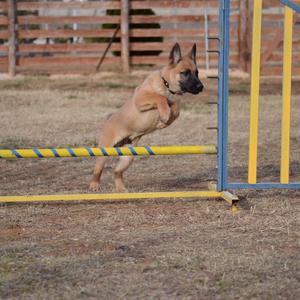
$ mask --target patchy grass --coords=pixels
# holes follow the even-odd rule
[[[123,298],[196,299],[298,299],[300,283],[300,212],[299,191],[272,191],[251,191],[239,193],[242,205],[239,214],[233,215],[224,201],[200,199],[186,199],[146,200],[98,203],[94,202],[84,203],[7,204],[0,205],[0,299],[42,299]],[[125,79],[118,75],[108,73],[90,77],[24,77],[10,81],[0,81],[0,148],[96,145],[99,132],[106,115],[119,107],[132,93],[132,88],[142,81],[144,74],[136,74]],[[0,185],[2,195],[21,194],[86,193],[94,162],[93,158],[66,159],[58,159],[0,161],[1,174]],[[162,191],[207,189],[207,182],[216,177],[215,156],[182,156],[178,157],[139,157],[125,175],[129,191]],[[142,144],[150,145],[193,144],[210,144],[216,141],[216,132],[205,129],[216,125],[216,106],[206,104],[216,99],[215,83],[205,81],[206,91],[198,96],[183,96],[182,101],[182,115],[171,127],[143,138]],[[279,170],[281,97],[277,88],[261,98],[259,161],[259,180],[278,180]],[[234,181],[247,177],[247,153],[249,97],[245,95],[249,86],[247,82],[234,81],[231,90],[234,95],[230,99],[230,175]],[[299,180],[300,167],[298,156],[299,144],[299,107],[294,96],[291,141],[291,180]],[[102,192],[113,192],[112,169],[116,159],[110,159],[104,171]]]

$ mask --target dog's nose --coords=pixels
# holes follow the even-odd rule
[[[197,83],[197,89],[201,91],[202,91],[204,87],[203,84],[199,83],[198,85]]]

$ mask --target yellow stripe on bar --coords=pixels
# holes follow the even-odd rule
[[[258,128],[259,97],[260,71],[261,40],[262,9],[262,0],[254,0],[253,17],[253,27],[252,50],[251,77],[251,91],[250,124],[249,151],[248,179],[248,183],[255,184],[257,179],[257,162]]]
[[[281,167],[280,182],[283,184],[289,184],[289,173],[290,151],[290,121],[291,91],[292,62],[292,53],[293,19],[293,10],[286,6],[285,9],[284,34],[284,40],[283,63],[283,86],[282,99],[283,103],[282,110],[281,142]]]
[[[160,147],[156,146],[150,147],[154,154],[157,155],[167,155],[188,154],[216,154],[217,150],[216,146],[212,145],[207,145],[209,146],[168,146]]]
[[[0,149],[0,158],[43,158],[66,157],[76,157],[99,156],[131,156],[154,155],[163,155],[198,154],[217,154],[217,149],[215,145],[206,145],[204,146],[160,146],[149,147],[151,146],[143,147],[114,147],[92,148],[61,148],[41,149],[37,148],[31,149],[16,149],[12,150],[4,149]]]
[[[159,198],[218,198],[222,198],[222,193],[214,191],[179,191],[177,192],[166,192],[132,193],[123,193],[101,194],[76,194],[54,195],[42,195],[10,196],[0,196],[0,203],[32,202],[58,201],[94,201],[117,200],[119,201],[124,200],[136,199]]]

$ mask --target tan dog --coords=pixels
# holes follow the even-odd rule
[[[196,62],[196,45],[193,46],[191,50],[187,55],[182,57],[179,45],[176,42],[170,53],[169,64],[160,70],[152,72],[140,86],[136,88],[132,99],[129,100],[121,107],[119,111],[109,116],[104,125],[100,138],[99,147],[123,146],[129,144],[136,146],[141,137],[158,129],[165,128],[171,124],[178,118],[180,109],[178,101],[173,99],[175,94],[180,95],[186,92],[197,94],[203,90],[203,85],[198,77],[198,72]],[[122,156],[114,169],[116,192],[122,192],[126,191],[123,180],[123,172],[132,164],[134,156]],[[107,157],[98,157],[96,163],[90,185],[90,190],[95,191],[99,190],[101,174]]]

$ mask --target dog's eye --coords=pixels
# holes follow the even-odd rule
[[[180,73],[185,76],[186,76],[190,75],[191,71],[190,70],[186,70]]]

